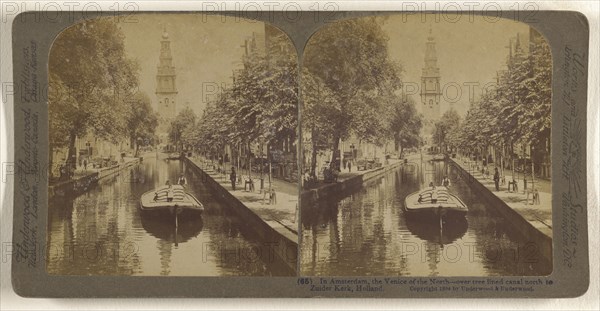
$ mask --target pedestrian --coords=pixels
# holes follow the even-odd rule
[[[185,186],[187,182],[187,181],[183,173],[182,173],[179,178],[178,181],[178,185]]]
[[[59,168],[60,175],[59,179],[61,180],[65,180],[67,176],[67,173],[66,168],[64,164],[61,164]]]
[[[84,159],[83,162],[84,170],[87,171],[87,166],[88,162],[87,164],[87,159]]]
[[[434,185],[432,190],[431,197],[431,202],[432,204],[436,204],[438,199],[438,191],[436,187]]]
[[[310,176],[310,171],[307,169],[306,169],[304,174],[303,177],[304,188],[306,189],[310,188],[311,177]]]
[[[236,178],[237,178],[235,170],[234,166],[233,168],[232,166],[230,175],[230,179],[232,186],[232,190],[235,191],[236,189],[236,185],[235,187],[236,182]]]
[[[496,191],[500,191],[499,186],[500,177],[498,169],[496,166],[495,171],[493,178],[495,185]]]
[[[174,197],[174,191],[172,186],[169,182],[167,190],[167,202],[172,202]]]
[[[447,188],[450,187],[450,179],[446,176],[445,175],[442,181],[442,185]]]
[[[350,173],[351,171],[352,163],[350,160],[348,163],[348,169]]]

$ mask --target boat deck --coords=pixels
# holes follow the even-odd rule
[[[202,204],[194,197],[186,192],[183,186],[175,185],[171,188],[173,200],[171,201],[168,200],[168,195],[169,189],[167,186],[151,191],[144,193],[141,198],[141,204],[143,209],[147,210],[151,210],[172,207],[185,207],[202,209]]]

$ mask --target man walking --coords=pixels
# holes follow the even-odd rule
[[[500,191],[499,186],[500,177],[498,169],[496,166],[495,171],[493,178],[495,185],[496,191]]]

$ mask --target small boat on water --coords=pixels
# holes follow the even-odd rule
[[[432,159],[432,161],[443,161],[447,159],[446,155],[444,154],[438,153],[440,154],[435,154]]]
[[[164,186],[160,188],[146,192],[140,197],[140,208],[146,215],[175,216],[176,224],[178,220],[187,219],[199,216],[204,211],[204,207],[202,203],[196,199],[193,195],[186,191],[184,187],[180,185],[171,185],[170,191],[168,186]],[[168,192],[171,191],[170,196]]]
[[[181,158],[181,154],[177,153],[170,153],[167,155],[167,159],[170,160],[179,160]]]
[[[437,187],[433,187],[409,194],[405,199],[405,209],[407,213],[413,214],[434,220],[453,217],[462,217],[466,216],[468,209],[466,204],[459,198],[455,195],[451,194],[446,187],[442,186]]]

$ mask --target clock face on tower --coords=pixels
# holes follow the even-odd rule
[[[427,80],[426,81],[426,86],[425,84],[426,90],[427,91],[435,91],[436,89],[436,84],[434,80],[433,79],[429,79]]]

